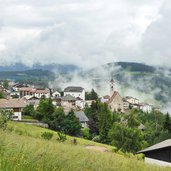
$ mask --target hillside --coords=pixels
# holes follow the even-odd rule
[[[65,73],[77,70],[79,69],[78,67],[74,65],[54,64],[50,64],[42,65],[38,63],[36,64],[31,65],[33,66],[28,66],[22,63],[17,63],[12,65],[2,66],[0,64],[0,72],[3,71],[19,71],[34,70],[45,70],[52,71],[56,70],[54,71],[59,71],[61,73]]]
[[[140,170],[145,171],[145,170],[150,171],[160,170],[166,171],[170,168],[162,168],[155,166],[144,164],[144,162],[133,157],[129,158],[112,152],[110,152],[111,146],[106,146],[109,150],[109,152],[97,152],[99,151],[85,149],[85,145],[94,145],[103,146],[105,145],[95,143],[81,139],[77,139],[79,144],[73,145],[69,142],[73,137],[67,137],[68,141],[64,143],[60,143],[56,141],[56,136],[54,132],[54,139],[49,141],[41,138],[41,133],[48,130],[34,126],[24,125],[20,123],[12,123],[12,122],[8,125],[8,129],[5,131],[0,130],[0,166],[0,170],[6,170],[11,171],[15,170],[20,171],[22,170],[27,171],[34,171],[38,170],[42,171],[57,170],[71,171],[84,170],[96,170],[103,171],[114,170],[123,171],[127,170],[134,171]]]
[[[0,79],[3,80],[7,79],[14,80],[21,83],[32,84],[40,85],[46,87],[48,86],[48,82],[54,80],[55,76],[53,72],[46,70],[39,69],[35,69],[33,70],[17,71],[0,71]]]

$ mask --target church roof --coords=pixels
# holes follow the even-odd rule
[[[108,103],[110,104],[115,98],[118,94],[120,96],[119,92],[115,91],[114,92],[110,99]]]

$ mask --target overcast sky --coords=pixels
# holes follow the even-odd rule
[[[0,0],[0,65],[12,64],[18,62],[22,62],[28,65],[38,62],[44,64],[52,63],[69,64],[74,64],[87,68],[110,62],[121,61],[142,62],[157,65],[166,65],[171,67],[171,0]]]

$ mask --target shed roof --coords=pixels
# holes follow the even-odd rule
[[[81,92],[85,89],[81,87],[77,87],[71,86],[66,88],[65,87],[64,92]]]
[[[75,111],[75,114],[77,118],[78,118],[80,122],[88,122],[89,120],[83,111]]]
[[[167,139],[167,140],[161,142],[147,148],[136,153],[145,153],[149,151],[153,151],[159,149],[166,148],[167,147],[171,147],[171,139]]]

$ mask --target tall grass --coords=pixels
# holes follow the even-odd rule
[[[147,165],[142,161],[137,160],[132,158],[127,158],[121,155],[116,154],[111,152],[107,153],[103,153],[91,150],[91,151],[86,149],[80,145],[73,145],[70,143],[60,143],[55,140],[50,141],[42,139],[41,137],[35,137],[24,133],[20,135],[14,131],[16,128],[12,132],[6,131],[0,131],[0,171],[61,171],[111,171],[144,171],[158,171],[162,170],[166,171],[171,169],[169,168],[162,168],[155,166]],[[38,128],[34,127],[36,133],[37,129],[41,132]]]
[[[56,142],[56,139],[59,138],[57,132],[50,130],[33,125],[27,125],[22,123],[14,122],[9,122],[8,125],[8,130],[10,130],[20,135],[25,135],[36,138],[41,138],[42,133],[46,132],[50,132],[54,135],[52,139],[53,142]],[[114,150],[112,149],[114,148],[108,145],[98,143],[84,139],[80,138],[76,138],[77,140],[77,144],[80,145],[85,145],[83,146],[90,145],[96,145],[100,146],[105,147],[110,151]],[[67,136],[66,138],[68,139],[63,143],[69,144],[71,143],[71,139],[72,140],[76,137]]]

